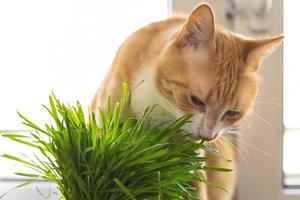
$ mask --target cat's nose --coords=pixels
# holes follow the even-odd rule
[[[214,140],[217,136],[217,134],[212,132],[213,131],[202,131],[200,130],[197,134],[198,139],[202,139],[208,141]]]
[[[211,126],[203,125],[198,129],[196,134],[201,138],[208,141],[214,140],[217,136],[217,133],[215,129],[215,126]]]

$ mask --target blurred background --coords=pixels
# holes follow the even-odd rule
[[[47,103],[49,95],[52,89],[60,99],[71,104],[78,100],[87,107],[106,73],[119,46],[126,37],[138,28],[151,22],[164,19],[176,13],[188,13],[203,0],[109,0],[104,1],[90,0],[54,0],[50,1],[40,0],[11,0],[0,2],[0,133],[25,131],[16,113],[17,109],[34,121],[42,122],[48,119],[41,105]],[[239,170],[239,181],[236,198],[240,200],[287,200],[300,199],[300,120],[299,116],[300,110],[300,69],[297,64],[297,60],[300,30],[298,23],[300,16],[298,9],[300,5],[299,1],[267,0],[207,0],[215,12],[217,23],[235,32],[254,37],[285,33],[284,46],[266,59],[259,73],[262,78],[261,87],[253,113],[245,122],[241,131]],[[36,182],[34,185],[11,192],[2,199],[55,199],[59,198],[52,183]],[[0,195],[24,180],[12,174],[21,167],[0,158]],[[10,142],[0,137],[0,154],[7,153],[29,152],[22,146],[11,146]]]

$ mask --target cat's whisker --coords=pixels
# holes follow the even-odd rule
[[[237,136],[241,135],[240,132],[232,132],[228,131],[224,134],[223,135],[223,136],[230,135]]]
[[[241,131],[250,130],[251,130],[251,123],[250,123],[248,118],[245,118],[245,120],[247,124],[247,128],[246,128]],[[253,131],[250,131],[250,136],[252,132]]]
[[[242,130],[246,127],[243,126],[239,126],[241,127],[237,127],[229,128],[225,130],[223,135],[229,134],[230,135],[241,135],[241,130]]]
[[[227,129],[223,132],[225,133],[229,133],[227,132],[234,133],[239,133],[239,130],[235,129]]]
[[[263,122],[271,127],[273,126],[270,122],[265,119],[254,112],[251,113],[259,119],[263,121]]]
[[[228,137],[225,136],[224,139],[226,139],[226,140],[231,142],[231,144],[235,145],[235,147],[242,150],[248,154],[249,154],[249,152],[246,148],[241,145],[237,144],[237,142],[235,142],[232,138]]]
[[[241,130],[240,129],[239,127],[245,128],[249,128],[252,126],[250,124],[252,123],[249,123],[249,121],[248,117],[245,117],[244,120],[246,123],[242,123],[242,124],[237,126],[236,125],[237,129]]]
[[[229,135],[226,135],[233,140],[241,145],[244,145],[265,155],[266,156],[270,156],[271,154],[261,149],[260,148],[247,143],[245,141],[241,141],[240,139],[233,137]]]
[[[216,147],[219,152],[221,152],[221,149],[220,148],[216,141],[213,141],[213,143]],[[221,153],[221,154],[222,154],[223,153]]]
[[[284,105],[280,103],[271,102],[261,101],[256,101],[256,103],[261,104],[269,105],[278,106],[282,107]]]
[[[239,126],[239,127],[232,129],[228,129],[224,132],[240,132],[244,130],[247,130],[248,128],[248,126]]]
[[[250,128],[245,127],[241,128],[239,131],[235,131],[238,132],[239,135],[244,135],[245,132],[251,129],[248,129]]]
[[[248,124],[242,124],[236,125],[233,127],[229,129],[231,130],[239,131],[244,130],[250,128],[250,125],[248,119],[245,119],[247,123]]]
[[[243,154],[240,150],[241,150],[238,145],[237,147],[236,144],[233,142],[229,140],[227,139],[229,138],[224,138],[230,145],[231,143],[231,145],[236,151],[239,155],[239,156],[245,164],[247,169],[251,175],[252,173],[252,171],[249,163]]]
[[[242,153],[244,152],[249,155],[249,152],[244,148],[240,148],[240,145],[237,144],[233,141],[228,138],[224,138],[225,141],[229,143],[229,145],[233,147],[234,148],[236,152],[238,152],[240,158],[243,160],[247,167],[250,172],[251,167],[250,169],[250,167],[249,163],[248,163],[246,158],[245,158],[246,156]]]
[[[225,152],[224,153],[225,149],[224,151],[222,143],[218,140],[216,141],[215,142],[215,143],[220,151],[223,157],[224,155],[225,159],[227,156]]]
[[[231,145],[235,145],[233,143],[228,141],[226,138],[222,137],[218,140],[220,144],[221,145],[222,145],[224,149],[226,156],[224,157],[230,159],[234,159],[232,157],[230,158],[227,156],[227,153],[226,148],[228,151],[228,147],[229,149]],[[236,150],[237,150],[236,146],[234,146]]]

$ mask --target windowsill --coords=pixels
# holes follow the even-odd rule
[[[289,196],[295,196],[298,195],[296,196],[300,195],[300,188],[287,188],[283,190],[283,194]]]
[[[16,179],[12,178],[14,179],[1,179],[0,182],[0,196],[8,192],[3,198],[3,200],[27,199],[34,200],[43,200],[41,199],[55,200],[59,199],[59,192],[58,190],[53,183],[44,181],[31,180],[34,182],[31,184],[23,187],[15,188],[19,185],[28,181],[29,180],[21,179]]]

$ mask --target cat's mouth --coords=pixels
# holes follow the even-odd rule
[[[207,142],[211,142],[217,139],[219,135],[220,134],[215,134],[214,136],[209,138],[207,137],[201,136],[201,134],[196,134],[198,135],[194,134],[193,134],[192,138],[196,141],[203,141],[203,140]]]

